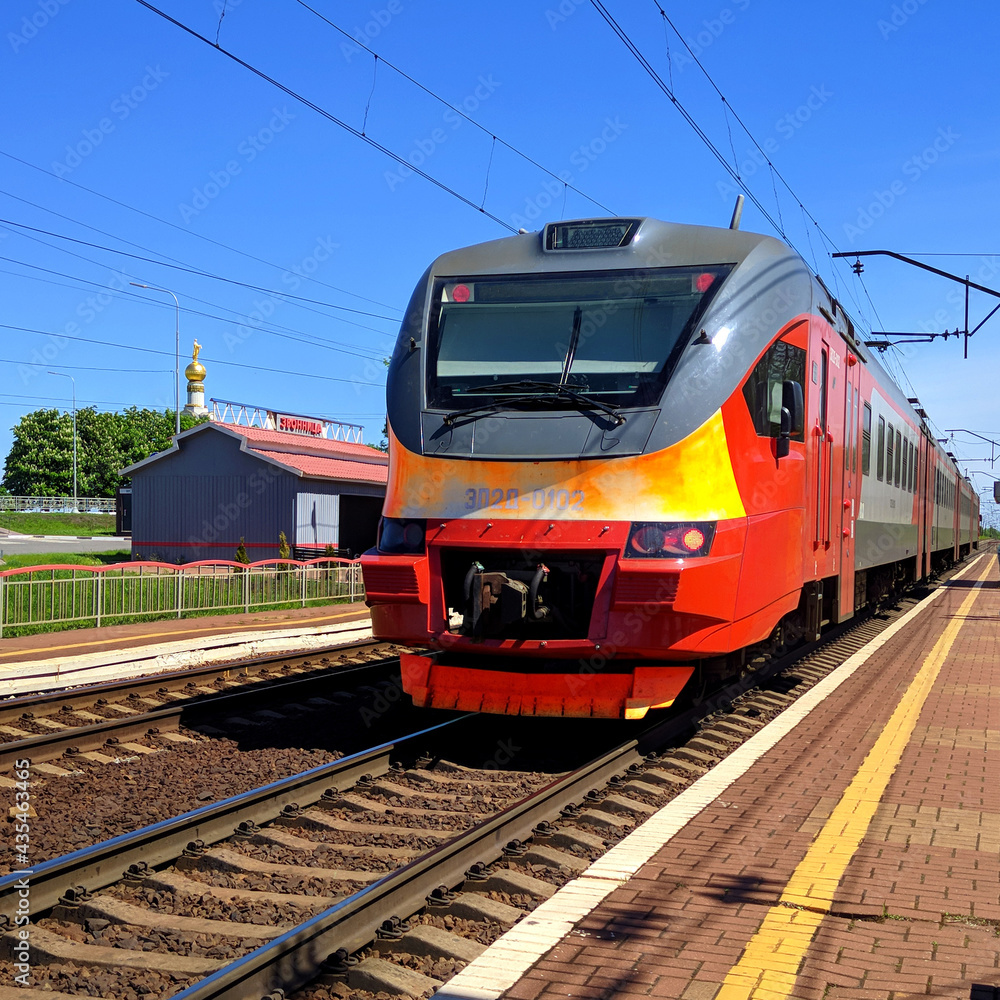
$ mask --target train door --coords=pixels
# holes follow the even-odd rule
[[[844,440],[846,397],[846,363],[843,350],[831,345],[826,335],[818,330],[810,373],[814,401],[811,407],[812,425],[812,478],[811,489],[815,497],[812,522],[814,564],[816,576],[821,579],[836,575],[841,566],[841,510],[843,483],[840,467],[842,463],[842,445]]]
[[[936,473],[933,448],[929,437],[925,431],[921,439],[923,455],[923,492],[921,508],[922,528],[921,534],[924,557],[924,576],[930,575],[936,530],[934,523],[936,498]]]
[[[840,598],[838,606],[840,620],[844,620],[853,613],[855,604],[855,522],[860,501],[859,437],[860,433],[860,371],[855,355],[846,349],[845,354],[846,363],[841,369],[843,376],[845,391],[844,401],[843,460],[840,466],[842,473],[838,523],[835,531],[840,543]]]
[[[811,528],[815,575],[820,578],[826,576],[827,551],[829,546],[830,507],[831,503],[830,484],[830,454],[832,438],[828,428],[829,416],[829,386],[830,376],[829,345],[824,338],[812,355],[810,378],[812,383],[812,426],[810,437],[812,444],[812,479],[810,490],[813,496],[812,524]]]
[[[916,579],[921,579],[925,574],[924,568],[926,547],[925,542],[925,509],[924,468],[926,463],[923,452],[924,442],[924,436],[921,429],[918,433],[915,441],[914,460],[916,464],[913,472],[914,490],[914,522],[917,526],[916,555]]]

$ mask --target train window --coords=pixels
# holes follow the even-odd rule
[[[885,429],[885,419],[879,415],[878,423],[876,469],[877,479],[882,482],[884,476],[884,463]]]
[[[743,387],[743,393],[758,436],[777,438],[780,430],[783,381],[794,381],[802,385],[805,379],[806,351],[780,340],[772,345],[753,369]],[[804,441],[804,428],[799,428],[792,433],[792,440]]]
[[[901,486],[904,491],[908,490],[909,454],[909,441],[905,439],[902,442],[901,453],[902,457]]]
[[[917,448],[911,441],[910,446],[911,463],[910,461],[909,493],[915,493],[916,484]]]
[[[427,406],[455,409],[504,405],[507,400],[518,408],[553,407],[553,391],[561,386],[602,401],[623,406],[648,405],[657,401],[682,351],[696,331],[698,321],[731,270],[731,266],[714,264],[704,266],[592,272],[571,272],[443,278],[436,281],[434,306],[428,322]],[[713,331],[717,348],[721,349],[728,330]],[[575,406],[567,393],[565,409]]]
[[[901,486],[901,470],[902,448],[902,437],[901,432],[897,429],[896,434],[895,475],[894,478],[895,487]]]
[[[887,484],[892,485],[894,465],[894,427],[890,422],[888,425],[886,443],[886,459],[885,480]]]
[[[870,475],[871,435],[871,425],[872,413],[870,405],[866,401],[862,407],[861,418],[862,422],[861,429],[861,471],[863,475]]]

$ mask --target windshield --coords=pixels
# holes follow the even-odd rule
[[[519,407],[530,407],[535,395],[539,403],[562,387],[616,406],[639,406],[654,403],[707,304],[731,270],[731,264],[648,270],[475,277],[439,279],[435,286],[435,300],[429,328],[428,406],[458,410],[508,401]]]

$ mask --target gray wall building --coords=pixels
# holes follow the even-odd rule
[[[279,556],[279,532],[284,531],[297,559],[322,555],[329,544],[342,556],[355,556],[373,545],[387,480],[388,460],[385,454],[363,445],[281,431],[209,422],[178,434],[170,448],[121,471],[132,479],[132,558],[185,563],[202,559],[233,559],[241,537],[252,562]]]

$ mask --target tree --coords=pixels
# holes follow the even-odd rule
[[[282,559],[288,559],[290,556],[290,548],[285,531],[279,531],[279,557]]]
[[[77,409],[77,491],[80,496],[113,497],[120,482],[119,470],[169,447],[175,424],[174,411],[161,412],[132,406],[121,413],[99,412],[92,407]],[[66,496],[72,493],[73,427],[72,414],[52,410],[37,410],[24,416],[14,428],[14,441],[4,465],[3,486],[15,495]],[[205,420],[182,413],[181,422],[182,431]]]
[[[3,484],[14,495],[46,496],[69,495],[72,491],[72,416],[62,415],[55,409],[35,411],[24,416],[15,427],[13,444],[5,462]]]

